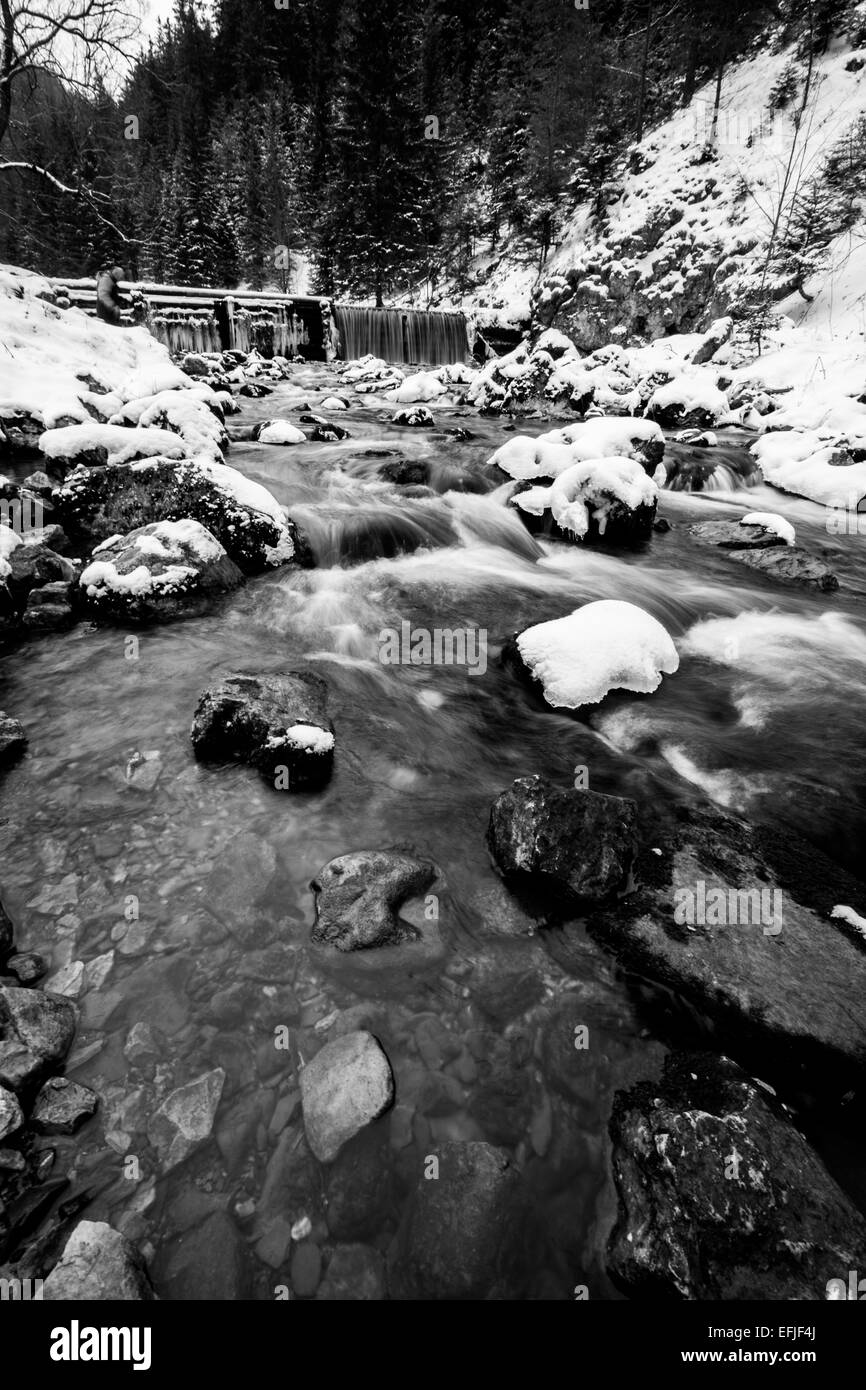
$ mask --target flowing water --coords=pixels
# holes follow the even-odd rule
[[[60,1198],[127,1231],[152,1256],[157,1279],[188,1227],[212,1209],[258,1200],[277,1144],[269,1126],[275,1103],[297,1092],[297,1067],[329,1036],[338,1010],[376,1031],[397,1076],[397,1108],[374,1126],[377,1145],[357,1161],[374,1167],[353,1235],[386,1251],[425,1156],[445,1139],[485,1138],[513,1152],[534,1195],[531,1294],[564,1299],[582,1282],[594,1298],[617,1297],[603,1273],[603,1243],[614,1209],[605,1131],[613,1089],[656,1072],[666,1043],[704,1025],[676,1002],[627,979],[578,922],[542,930],[502,886],[484,844],[490,803],[514,778],[536,772],[567,788],[582,765],[593,789],[636,797],[645,827],[674,802],[712,803],[801,832],[855,872],[863,839],[866,762],[861,732],[866,643],[861,606],[866,577],[863,537],[828,535],[822,509],[755,484],[744,438],[729,437],[712,455],[671,445],[668,460],[701,491],[666,490],[659,510],[674,526],[639,554],[615,554],[535,540],[507,507],[484,462],[507,436],[501,421],[441,409],[435,431],[394,427],[387,404],[368,396],[338,417],[353,436],[342,443],[276,447],[236,442],[230,462],[271,489],[307,533],[318,565],[257,577],[206,616],[138,633],[87,626],[32,642],[0,663],[0,706],[28,726],[30,755],[0,783],[2,891],[22,948],[43,952],[54,970],[83,961],[79,1031],[68,1073],[101,1093],[101,1111],[73,1140],[52,1140],[56,1175],[72,1175]],[[665,624],[683,654],[680,670],[651,697],[614,697],[584,721],[548,710],[497,661],[502,642],[516,630],[603,597],[636,601]],[[230,670],[272,671],[310,668],[327,678],[338,747],[332,782],[313,796],[279,795],[246,767],[202,767],[193,760],[188,731],[199,692]],[[327,965],[309,947],[314,905],[309,882],[334,855],[407,844],[440,866],[439,926],[448,951],[444,966],[384,972],[362,956]],[[741,515],[744,507],[787,515],[810,551],[827,550],[844,587],[829,597],[773,583],[688,538],[689,521]],[[166,1092],[218,1065],[227,1075],[213,1146],[163,1177],[146,1138],[148,1115]],[[480,629],[486,636],[486,668],[382,664],[379,635],[408,621],[416,628]],[[313,408],[336,384],[328,368],[310,365],[231,422],[236,434],[258,419],[300,416],[298,387]],[[129,1029],[143,1021],[158,1029],[157,1065],[136,1070],[123,1053]],[[124,769],[134,752],[160,752],[162,775],[149,792],[127,782]],[[851,1138],[815,1134],[843,1183],[849,1178]],[[253,1296],[270,1299],[286,1275],[253,1254]],[[329,1244],[324,1207],[309,1196],[289,1202],[289,1220],[310,1214],[319,1243]],[[428,484],[404,489],[379,478],[385,464],[415,463]],[[590,1027],[590,1049],[574,1051],[574,1022]],[[288,1027],[289,1051],[275,1048],[275,1028]],[[461,426],[473,436],[461,442],[443,431]]]

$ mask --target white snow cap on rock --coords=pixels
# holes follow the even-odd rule
[[[598,417],[532,438],[518,435],[506,442],[488,460],[516,480],[549,477],[553,478],[579,462],[615,457],[635,457],[640,444],[657,443],[664,447],[664,433],[659,425],[646,419],[626,416],[622,417]]]
[[[796,535],[793,525],[785,518],[775,513],[759,512],[752,512],[743,516],[740,520],[740,526],[761,526],[785,541],[788,546],[795,545]]]
[[[847,905],[835,905],[830,914],[831,918],[844,920],[847,924],[855,929],[862,937],[866,938],[866,919],[860,915]]]
[[[632,511],[643,505],[652,506],[658,499],[658,488],[639,463],[629,458],[612,457],[579,462],[561,473],[550,487],[537,486],[511,499],[513,504],[530,514],[541,515],[549,509],[558,525],[582,539],[588,531],[591,515],[597,521],[600,535],[604,534],[609,513],[618,501]]]
[[[144,457],[160,456],[175,459],[186,457],[188,450],[181,436],[171,431],[158,428],[127,428],[120,425],[91,422],[46,431],[39,439],[39,450],[48,458],[75,458],[82,454],[101,448],[106,449],[109,463],[120,463]]]
[[[279,445],[292,445],[306,442],[306,435],[289,421],[283,420],[273,420],[266,423],[259,433],[257,442],[264,444]]]
[[[384,399],[400,404],[431,401],[445,394],[447,389],[434,371],[422,371],[406,377],[399,386],[384,393]]]
[[[684,414],[701,409],[715,422],[729,411],[728,397],[715,386],[711,374],[705,372],[690,374],[684,372],[673,380],[655,390],[647,403],[646,410],[648,415],[657,410],[681,407]]]
[[[585,605],[566,617],[533,626],[517,636],[517,648],[525,664],[541,683],[546,701],[555,708],[575,708],[598,703],[614,688],[649,694],[658,688],[662,675],[676,672],[680,662],[674,643],[663,626],[647,612],[634,604],[618,600],[600,600]]]
[[[333,396],[327,396],[321,403],[321,408],[330,412],[346,410],[348,407],[346,402],[340,398]]]

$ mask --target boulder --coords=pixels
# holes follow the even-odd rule
[[[24,1116],[15,1093],[0,1084],[0,1144],[24,1125]]]
[[[840,586],[839,578],[825,563],[810,556],[801,547],[784,546],[770,549],[756,549],[728,550],[729,557],[778,581],[793,584],[822,592],[836,592]]]
[[[506,1151],[483,1142],[444,1142],[430,1152],[439,1165],[434,1173],[427,1158],[418,1160],[422,1171],[404,1214],[392,1254],[391,1273],[392,1298],[419,1300],[516,1300],[524,1296],[528,1266],[523,1248],[528,1204],[523,1184]]]
[[[620,1214],[607,1249],[610,1275],[628,1296],[716,1301],[825,1300],[830,1282],[866,1265],[866,1221],[832,1179],[812,1149],[770,1095],[729,1060],[706,1055],[673,1054],[668,1056],[662,1081],[644,1081],[616,1096],[610,1126]]]
[[[49,1301],[155,1301],[155,1296],[141,1255],[127,1239],[105,1223],[84,1220],[78,1223],[68,1241],[60,1259],[44,1282],[41,1293],[42,1300]]]
[[[162,1172],[167,1172],[180,1164],[201,1144],[211,1136],[215,1117],[221,1097],[226,1075],[222,1068],[217,1067],[170,1093],[147,1122],[147,1137],[156,1150]]]
[[[254,676],[239,674],[226,677],[221,684],[201,694],[193,720],[191,735],[195,755],[199,760],[245,762],[256,768],[277,790],[296,791],[316,787],[329,780],[335,745],[333,726],[327,715],[327,686],[320,677],[299,671],[283,674]]]
[[[653,848],[661,852],[642,851],[635,864],[636,889],[609,911],[602,911],[588,919],[588,931],[616,954],[626,968],[675,992],[712,1019],[725,1045],[754,1060],[763,1075],[789,1077],[827,1089],[830,1080],[840,1094],[851,1084],[861,1082],[866,1059],[866,1019],[848,1002],[866,996],[866,944],[853,928],[829,915],[836,904],[860,901],[862,884],[791,830],[751,824],[718,811],[680,807],[673,825],[655,830]]]
[[[62,1063],[70,1049],[75,1029],[75,1008],[68,1000],[37,989],[0,986],[0,1082],[18,1093],[29,1088]]]
[[[77,595],[76,586],[66,582],[55,582],[31,590],[27,599],[27,605],[21,617],[22,624],[29,632],[62,631],[74,625],[77,617]]]
[[[245,1243],[233,1221],[224,1211],[215,1211],[194,1229],[182,1233],[169,1243],[154,1271],[155,1282],[163,1297],[172,1301],[236,1301],[250,1298],[250,1276],[249,1257]]]
[[[267,491],[223,464],[159,458],[133,465],[119,464],[96,469],[75,469],[56,496],[58,512],[75,547],[87,550],[107,539],[129,533],[156,522],[194,520],[210,532],[245,573],[257,572],[272,563],[272,550],[285,545],[288,526],[279,506]]]
[[[2,968],[22,985],[31,985],[46,974],[46,965],[44,959],[36,953],[22,953],[10,955]],[[0,945],[0,963],[2,963],[3,949]]]
[[[516,780],[510,789],[499,794],[491,809],[487,838],[492,855],[506,879],[573,905],[596,905],[625,889],[637,846],[637,806],[632,800],[574,788],[559,788],[535,776]]]
[[[20,758],[27,748],[28,740],[24,727],[18,720],[0,710],[0,768],[9,766]],[[2,928],[0,928],[0,940],[2,940]]]
[[[243,584],[244,576],[217,539],[198,522],[186,519],[148,524],[126,535],[108,539],[95,549],[92,560],[81,574],[80,583],[88,610],[94,617],[138,623],[165,621],[206,612],[214,598]]]
[[[317,1301],[382,1301],[385,1296],[385,1280],[384,1263],[381,1253],[373,1247],[359,1244],[338,1245],[332,1253],[325,1275],[316,1294]]]
[[[408,854],[387,851],[363,851],[341,856],[325,865],[312,885],[316,900],[316,922],[312,931],[312,940],[317,943],[327,943],[344,952],[384,946],[393,946],[420,939],[421,931],[399,916],[399,909],[408,898],[424,895],[438,874],[433,864]]]
[[[99,1097],[91,1090],[62,1076],[50,1078],[42,1087],[37,1096],[31,1118],[31,1125],[36,1133],[47,1135],[72,1135],[96,1112]]]
[[[394,1096],[394,1080],[388,1059],[377,1040],[367,1031],[356,1031],[345,1035],[325,1045],[304,1067],[300,1074],[304,1127],[311,1150],[320,1163],[331,1163],[346,1142],[385,1111],[392,1104]]]
[[[434,417],[427,407],[418,405],[401,409],[395,412],[392,418],[392,423],[400,425],[419,427],[433,427],[435,423]]]

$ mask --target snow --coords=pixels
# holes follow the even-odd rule
[[[401,404],[430,401],[446,394],[447,390],[436,371],[423,371],[406,377],[398,387],[385,393],[384,399]]]
[[[158,522],[151,534],[138,537],[136,541],[137,548],[144,554],[151,554],[160,558],[176,560],[183,558],[183,549],[190,551],[202,562],[214,561],[222,558],[226,553],[217,539],[200,523],[188,518],[175,521]]]
[[[154,575],[144,564],[127,573],[120,573],[111,561],[95,561],[85,568],[79,582],[90,598],[96,598],[106,590],[116,593],[136,597],[158,590],[165,592],[178,587],[197,577],[197,571],[190,567],[181,565],[170,566]]]
[[[224,490],[233,495],[236,501],[242,506],[269,516],[284,531],[286,527],[286,516],[281,506],[267,489],[230,466],[205,457],[198,457],[193,462]]]
[[[656,423],[635,417],[599,417],[563,429],[551,431],[534,438],[518,435],[509,440],[492,455],[488,462],[496,465],[515,480],[556,477],[576,463],[614,457],[640,457],[640,444],[659,444],[664,448],[664,433]]]
[[[678,406],[684,415],[698,410],[706,413],[713,424],[729,410],[727,396],[714,385],[711,373],[697,369],[693,375],[681,374],[672,381],[656,389],[647,403],[646,410],[648,415]]]
[[[295,724],[286,730],[286,740],[292,747],[319,754],[331,751],[335,745],[334,735],[330,732],[311,724]]]
[[[866,919],[858,914],[849,905],[835,905],[830,914],[831,918],[839,919],[843,920],[857,931],[862,936],[866,939]]]
[[[182,458],[187,454],[187,447],[180,437],[173,432],[156,428],[127,428],[119,425],[91,422],[46,431],[39,439],[39,450],[49,459],[73,459],[84,453],[101,448],[107,451],[109,463],[121,463],[144,457],[162,456],[175,459]]]
[[[794,546],[796,539],[796,534],[793,525],[785,518],[775,513],[759,512],[751,512],[740,518],[740,526],[758,526],[762,527],[779,537],[789,546]]]
[[[264,444],[277,445],[292,445],[306,442],[307,436],[299,429],[288,421],[284,420],[273,420],[266,423],[259,432],[257,442]]]
[[[217,404],[216,395],[207,388],[198,387],[189,391],[165,390],[156,395],[135,400],[127,404],[108,421],[112,425],[136,425],[142,427],[163,427],[180,436],[192,451],[210,452],[218,461],[222,459],[222,447],[228,442],[224,427],[205,402],[211,399]]]
[[[340,398],[333,396],[327,396],[321,403],[321,409],[328,411],[342,411],[348,408],[347,403]]]
[[[9,562],[9,558],[13,550],[22,543],[21,537],[16,532],[6,525],[0,525],[0,581],[4,581],[11,572],[11,566]]]
[[[657,502],[658,490],[656,484],[636,461],[622,456],[582,461],[568,468],[558,476],[550,487],[534,487],[512,498],[512,503],[520,509],[535,515],[541,515],[549,509],[558,525],[581,539],[587,534],[591,517],[596,521],[600,534],[604,536],[608,518],[616,503],[620,503],[632,511],[641,506],[652,506]]]
[[[674,643],[663,626],[641,607],[619,600],[600,600],[585,605],[568,616],[531,627],[517,637],[517,646],[524,663],[541,683],[547,702],[557,708],[575,708],[598,703],[613,689],[622,689],[649,694],[660,686],[662,674],[674,674],[680,663]]]
[[[815,431],[794,432],[784,431],[764,436],[753,445],[750,452],[756,457],[765,481],[786,492],[799,495],[832,508],[856,510],[860,501],[866,496],[866,462],[846,462],[846,455],[834,444],[823,443]]]
[[[142,327],[127,329],[107,325],[77,309],[60,310],[39,295],[52,293],[49,284],[40,277],[14,267],[0,266],[0,339],[3,345],[3,367],[0,376],[0,419],[23,411],[50,428],[65,420],[88,422],[92,417],[84,402],[106,415],[113,414],[125,399],[155,394],[157,381],[193,384],[171,365],[167,350]],[[86,378],[103,389],[95,392]],[[133,389],[137,380],[148,388]]]

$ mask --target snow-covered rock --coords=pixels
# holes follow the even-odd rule
[[[757,512],[750,512],[740,519],[740,526],[751,527],[761,527],[783,540],[788,546],[794,546],[796,539],[795,528],[787,519],[775,513]]]
[[[91,422],[47,431],[39,439],[39,448],[44,456],[58,466],[70,468],[78,464],[94,468],[109,463],[124,463],[157,456],[176,459],[187,457],[191,451],[178,435],[169,430],[157,428],[127,428],[120,425]]]
[[[651,535],[658,497],[658,488],[639,463],[629,458],[613,457],[578,462],[559,474],[550,486],[535,486],[514,495],[510,501],[522,512],[535,517],[544,517],[549,511],[557,535],[576,540],[599,539],[612,544],[640,545]]]
[[[306,442],[306,434],[287,420],[276,419],[262,422],[253,427],[252,439],[262,444],[277,445],[292,445]]]
[[[56,506],[71,539],[78,545],[91,547],[113,536],[122,535],[155,522],[193,519],[210,531],[245,574],[294,557],[294,532],[277,500],[262,486],[228,466],[203,456],[193,460],[147,459],[134,463],[75,469],[56,496]]]
[[[535,438],[528,436],[515,436],[499,448],[488,461],[517,481],[528,479],[553,479],[576,463],[608,457],[623,457],[635,459],[650,473],[654,472],[664,453],[664,436],[660,427],[653,422],[633,417],[599,417],[559,430],[550,431]]]
[[[546,701],[555,708],[575,709],[599,703],[612,690],[621,689],[648,694],[658,689],[663,675],[676,672],[680,662],[674,643],[663,626],[646,611],[633,604],[617,600],[600,600],[585,605],[566,617],[538,624],[525,630],[514,639],[513,650],[525,670],[540,684]]]
[[[386,392],[384,398],[398,404],[406,404],[416,402],[424,402],[436,399],[447,394],[447,388],[442,382],[438,373],[433,371],[422,371],[404,378],[399,386]]]
[[[815,431],[794,432],[785,430],[765,435],[754,444],[750,451],[757,460],[764,480],[783,491],[802,496],[831,508],[857,510],[860,502],[866,499],[866,461],[855,462],[845,446],[824,441]]]
[[[91,563],[83,571],[79,582],[93,616],[139,622],[163,620],[202,612],[214,596],[242,585],[244,576],[213,535],[196,521],[185,519],[177,521],[162,521],[137,529],[128,535],[110,538],[95,549]]]
[[[243,674],[232,675],[201,695],[194,716],[191,735],[195,756],[202,761],[240,761],[255,767],[276,790],[295,792],[324,783],[330,775],[335,747],[334,727],[327,715],[327,686],[321,678],[307,673],[291,672],[284,675],[255,676]]]
[[[417,406],[413,409],[406,408],[396,411],[392,418],[393,423],[406,426],[421,427],[431,427],[435,426],[435,420],[429,410],[423,406]]]
[[[667,427],[687,425],[704,428],[714,425],[729,409],[727,398],[706,374],[689,376],[682,374],[653,392],[645,408],[645,417]]]

